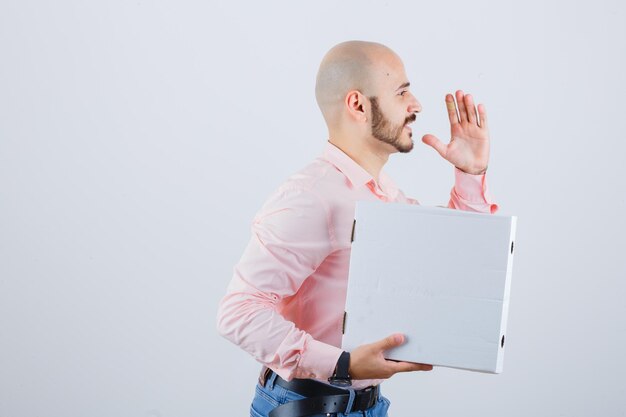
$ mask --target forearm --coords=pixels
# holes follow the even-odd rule
[[[325,379],[330,376],[342,351],[338,348],[316,340],[308,333],[296,327],[294,323],[285,319],[277,310],[277,301],[270,295],[256,291],[248,286],[242,279],[235,277],[227,294],[220,303],[217,322],[218,330],[220,334],[253,356],[257,361],[274,370],[283,378],[287,380],[294,378],[314,378]]]

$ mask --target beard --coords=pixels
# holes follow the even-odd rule
[[[370,97],[372,112],[372,121],[371,128],[373,137],[382,142],[392,145],[398,152],[407,153],[413,149],[414,145],[413,141],[411,139],[409,143],[402,143],[401,136],[405,125],[415,120],[417,115],[412,114],[406,118],[403,124],[399,125],[395,125],[388,119],[384,116],[380,108],[376,97]],[[409,133],[409,138],[413,138],[412,137],[412,133]]]

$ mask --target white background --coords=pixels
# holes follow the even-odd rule
[[[624,116],[626,29],[626,7],[620,1],[568,2],[446,2],[350,1],[342,2],[74,1],[1,1],[0,6],[0,417],[246,416],[259,364],[215,333],[216,308],[249,237],[251,218],[274,187],[321,152],[328,135],[314,100],[314,78],[321,58],[332,45],[351,38],[385,42],[401,56],[423,111],[413,127],[417,148],[409,155],[393,155],[386,169],[407,194],[428,205],[446,204],[452,181],[452,168],[418,140],[426,132],[448,139],[444,94],[461,87],[486,104],[491,123],[492,153],[488,179],[502,213],[519,216],[504,374],[490,375],[439,368],[431,372],[397,376],[383,385],[394,416],[622,416],[626,414],[626,302],[625,220],[626,193]]]

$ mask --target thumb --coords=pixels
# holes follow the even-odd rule
[[[379,341],[374,343],[376,350],[384,351],[401,345],[404,343],[404,336],[401,334],[393,334]]]
[[[436,136],[429,134],[423,136],[422,141],[433,148],[444,158],[446,157],[447,150],[447,146],[442,143]]]

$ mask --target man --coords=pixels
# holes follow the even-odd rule
[[[364,410],[377,417],[386,415],[389,401],[380,394],[380,382],[399,372],[432,370],[431,365],[384,360],[384,351],[403,344],[403,334],[396,334],[346,353],[341,350],[342,321],[346,295],[353,218],[356,200],[377,200],[418,204],[415,200],[406,197],[381,170],[391,153],[410,151],[413,147],[411,124],[422,107],[413,95],[401,60],[393,51],[381,44],[351,40],[335,46],[323,58],[316,80],[316,99],[329,129],[329,138],[324,154],[285,182],[268,200],[254,219],[251,240],[238,264],[226,295],[221,301],[218,314],[218,328],[221,334],[248,352],[264,366],[251,408],[251,416],[289,417],[344,413],[351,416],[362,416]],[[455,181],[449,204],[451,208],[491,213],[498,208],[488,199],[485,178],[489,155],[489,140],[485,107],[481,105],[476,109],[471,95],[456,91],[456,99],[448,93],[445,100],[451,125],[451,141],[446,145],[431,134],[422,139],[455,167]]]

